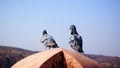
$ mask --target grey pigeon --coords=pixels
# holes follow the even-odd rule
[[[46,48],[48,47],[50,51],[50,48],[59,48],[59,47],[56,42],[52,36],[48,34],[46,30],[44,30],[43,33],[42,38],[41,36],[40,42],[44,44]]]
[[[68,42],[72,48],[76,51],[80,53],[84,53],[82,46],[83,48],[83,42],[82,38],[77,32],[75,25],[71,25],[69,29],[71,30],[71,35],[68,40]]]

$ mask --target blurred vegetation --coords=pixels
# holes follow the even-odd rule
[[[35,52],[27,50],[22,49],[20,48],[10,47],[4,46],[0,46],[0,68],[9,68],[18,61],[25,57],[26,57],[34,53],[35,53]]]

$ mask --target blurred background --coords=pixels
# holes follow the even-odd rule
[[[73,24],[76,25],[77,30],[80,36],[81,35],[83,39],[83,48],[86,54],[97,54],[115,56],[120,56],[120,50],[119,52],[120,46],[120,1],[118,0],[70,0],[43,0],[45,1],[37,0],[0,0],[0,45],[15,47],[17,47],[34,51],[41,51],[46,50],[43,48],[45,48],[41,42],[40,44],[40,37],[42,36],[42,32],[45,28],[49,34],[52,35],[60,47],[65,48],[70,50],[74,50],[68,45],[68,38],[70,35],[69,27]]]

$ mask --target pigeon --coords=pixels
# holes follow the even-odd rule
[[[69,29],[71,30],[71,35],[68,40],[69,45],[77,52],[82,53],[84,53],[82,46],[83,48],[83,42],[82,38],[77,32],[75,25],[71,25]]]
[[[42,36],[40,40],[41,44],[42,42],[47,49],[48,47],[50,51],[50,48],[59,48],[59,47],[56,42],[52,36],[48,34],[46,30],[43,30],[43,32]]]

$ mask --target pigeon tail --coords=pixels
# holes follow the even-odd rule
[[[60,47],[56,44],[51,47],[53,48],[58,48]]]
[[[80,53],[84,53],[85,52],[81,49],[78,49],[79,54]]]

